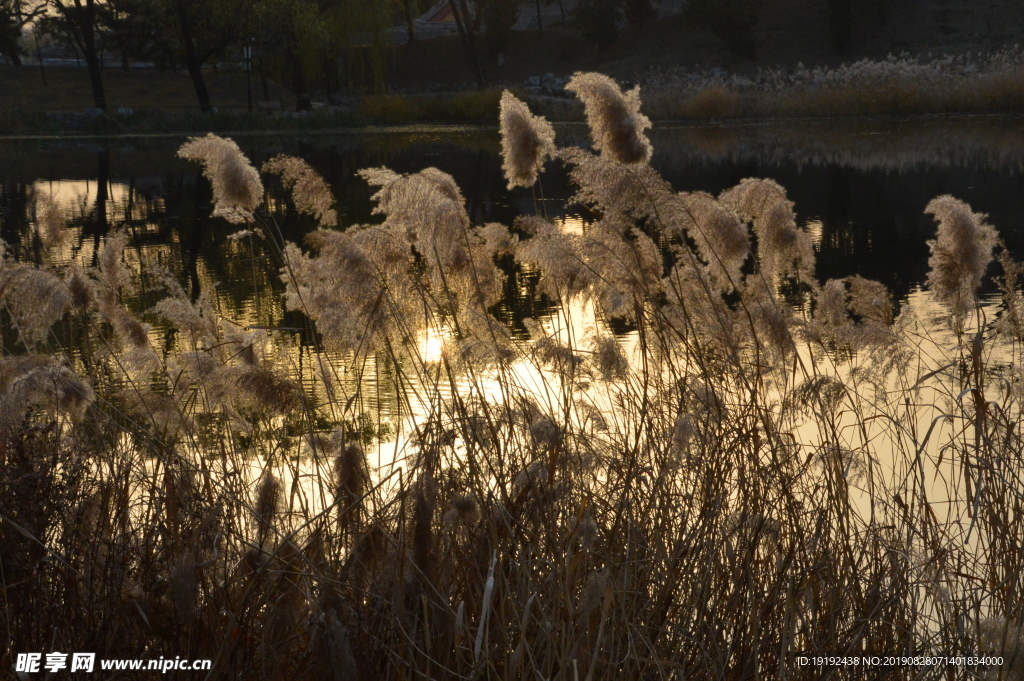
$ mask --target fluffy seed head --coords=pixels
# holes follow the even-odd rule
[[[847,303],[848,297],[845,280],[841,279],[830,279],[821,288],[816,297],[816,305],[814,313],[815,320],[824,325],[834,328],[841,327],[848,322]]]
[[[1001,677],[1010,681],[1019,681],[1024,678],[1024,627],[1007,620],[997,619],[983,620],[979,625],[979,654],[1003,656],[1004,660]]]
[[[600,371],[603,379],[607,381],[623,379],[627,374],[629,367],[629,362],[619,342],[613,336],[604,336],[595,340],[595,353],[596,364]]]
[[[585,583],[582,592],[578,605],[580,616],[584,618],[588,617],[596,612],[600,608],[610,581],[610,575],[607,568],[600,571],[591,573]]]
[[[891,326],[894,320],[894,313],[892,297],[887,287],[880,282],[866,279],[858,275],[847,278],[850,291],[850,308],[853,313],[867,320]]]
[[[359,679],[358,667],[352,651],[348,629],[342,625],[333,611],[328,611],[326,618],[326,629],[325,634],[329,663],[335,679]]]
[[[322,177],[304,160],[286,155],[278,155],[263,165],[263,172],[280,175],[283,185],[292,190],[293,201],[299,213],[311,215],[317,219],[321,227],[332,227],[337,225],[337,214],[333,207],[334,197],[329,187]]]
[[[690,236],[696,244],[701,257],[707,265],[709,274],[719,289],[725,292],[734,291],[740,280],[741,268],[750,251],[748,235],[746,226],[733,211],[725,207],[714,197],[704,192],[695,192],[681,196],[690,220],[683,221]]]
[[[719,201],[738,215],[741,219],[751,221],[758,240],[758,255],[763,273],[770,279],[780,276],[792,275],[805,280],[813,277],[815,264],[812,242],[808,234],[797,226],[792,203],[787,197],[785,190],[773,180],[750,178],[719,195]]]
[[[338,505],[340,512],[360,499],[364,493],[369,479],[364,451],[358,443],[349,443],[341,449],[335,461],[335,472],[337,488]]]
[[[509,189],[519,186],[530,187],[534,185],[546,159],[555,149],[553,128],[544,117],[532,115],[527,105],[506,90],[502,96],[500,104],[500,124],[502,140],[503,168]]]
[[[255,411],[276,414],[286,414],[299,405],[302,399],[301,389],[295,382],[280,375],[270,369],[262,367],[246,367],[233,376],[234,388],[246,398]]]
[[[260,533],[265,536],[268,532],[269,528],[273,524],[280,509],[282,494],[281,483],[274,475],[267,473],[258,487],[256,502],[254,509],[256,520],[260,528]]]
[[[598,535],[598,527],[589,508],[585,513],[583,518],[579,525],[578,532],[582,546],[588,551],[593,550],[594,545]]]
[[[21,339],[26,345],[31,347],[46,341],[51,328],[64,314],[70,307],[72,301],[71,292],[64,282],[49,272],[29,266],[18,266],[3,269],[0,273],[0,294],[10,313],[12,321],[17,328]]]
[[[742,294],[743,305],[752,323],[751,327],[746,327],[746,320],[741,321],[744,330],[751,333],[751,339],[761,345],[762,349],[778,359],[781,352],[781,356],[790,356],[796,349],[790,329],[789,319],[793,312],[783,301],[778,298],[772,286],[761,277],[754,277],[748,283]]]
[[[71,295],[71,299],[72,303],[76,309],[81,310],[87,309],[94,300],[94,286],[92,281],[88,278],[80,267],[73,267],[69,272],[65,280]]]
[[[993,251],[997,238],[996,230],[985,222],[987,215],[973,213],[969,205],[948,195],[931,200],[924,212],[934,216],[939,223],[937,239],[928,241],[930,251],[928,283],[939,299],[956,317],[965,314],[973,307],[981,279],[993,257]]]
[[[652,147],[644,132],[651,124],[649,119],[640,112],[641,101],[638,86],[624,94],[613,79],[600,73],[589,72],[575,74],[566,86],[567,90],[574,92],[584,105],[595,148],[618,161],[627,164],[646,163],[651,157]]]
[[[90,386],[75,375],[68,367],[39,355],[5,358],[0,364],[0,428],[18,426],[31,408],[39,408],[67,415],[73,418],[80,418],[94,398],[94,394]]]
[[[49,251],[57,249],[67,240],[66,220],[63,212],[54,197],[48,193],[36,197],[36,212],[38,233],[45,249]]]
[[[230,222],[238,224],[253,220],[253,212],[262,202],[263,186],[258,173],[234,141],[211,134],[204,137],[191,138],[178,150],[178,157],[199,162],[203,165],[203,173],[212,184],[215,204],[213,215],[223,217]]]
[[[451,507],[445,512],[443,520],[447,526],[454,526],[457,521],[462,523],[467,527],[473,527],[479,520],[481,515],[479,503],[477,497],[472,494],[466,494],[455,498],[452,502]]]

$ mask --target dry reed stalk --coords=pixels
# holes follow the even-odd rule
[[[38,281],[68,290],[61,319],[78,333],[81,345],[0,359],[0,560],[6,585],[0,631],[13,650],[43,650],[58,629],[70,648],[122,659],[150,655],[204,657],[241,678],[572,678],[663,678],[670,669],[694,678],[817,678],[786,655],[846,651],[963,654],[1008,646],[1019,638],[1024,472],[1019,368],[993,362],[995,348],[1018,356],[1016,268],[1005,256],[1000,335],[984,324],[924,346],[918,323],[881,284],[856,277],[819,283],[808,238],[782,188],[769,180],[748,180],[720,196],[676,193],[649,165],[639,102],[602,79],[588,79],[601,155],[563,150],[583,200],[600,217],[579,235],[537,217],[521,220],[518,240],[502,225],[474,226],[455,181],[435,169],[405,176],[383,169],[368,172],[385,223],[313,233],[311,254],[286,245],[288,306],[305,311],[325,340],[351,355],[316,354],[359,377],[354,388],[339,380],[332,399],[321,403],[307,376],[283,376],[283,345],[223,322],[216,298],[157,277],[166,297],[150,311],[175,330],[155,353],[135,296],[142,278],[128,266],[126,233],[108,236],[94,266],[68,275],[4,260],[4,282]],[[494,254],[539,267],[539,288],[564,304],[557,320],[572,331],[578,302],[629,319],[636,331],[622,339],[603,326],[582,338],[530,322],[531,341],[516,341],[491,312],[502,288]],[[965,205],[944,197],[931,207],[940,221],[931,286],[955,310],[979,312],[976,287],[989,261],[994,233]],[[361,372],[375,360],[380,368],[374,399],[424,410],[415,432],[377,450],[398,460],[387,473],[370,472],[363,443],[381,434]],[[231,152],[233,160],[206,164],[216,191],[249,174],[232,146],[209,140],[205,158]],[[419,344],[424,330],[448,332],[440,362],[422,358]],[[19,329],[41,328],[54,317],[43,307],[20,310]],[[540,384],[523,385],[515,358],[535,360]],[[779,290],[803,294],[807,314],[797,315]],[[859,494],[871,495],[869,514],[856,507]],[[124,369],[143,351],[147,362]]]

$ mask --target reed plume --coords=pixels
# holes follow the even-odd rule
[[[815,261],[811,239],[808,234],[797,226],[792,203],[787,197],[784,189],[773,180],[749,178],[742,181],[739,185],[724,192],[718,197],[721,203],[744,219],[751,221],[758,239],[758,255],[763,273],[770,279],[790,275],[805,281],[813,280]]]
[[[817,282],[811,244],[782,188],[769,180],[748,180],[719,196],[677,192],[647,163],[624,164],[608,146],[597,155],[576,148],[561,153],[593,218],[580,232],[535,216],[506,225],[474,225],[455,180],[436,169],[405,175],[381,168],[362,173],[375,188],[382,223],[313,231],[307,251],[284,245],[285,306],[312,322],[305,336],[232,323],[211,286],[188,292],[169,274],[137,266],[125,232],[108,234],[94,268],[73,265],[66,274],[0,260],[0,294],[26,328],[34,300],[17,288],[35,281],[68,290],[59,333],[37,332],[49,342],[0,357],[0,570],[7,585],[0,631],[13,650],[43,650],[57,630],[62,645],[113,660],[189,652],[240,678],[647,679],[684,669],[688,678],[804,677],[793,652],[936,650],[951,656],[1010,651],[1019,642],[1020,492],[1024,487],[1021,403],[1019,268],[1004,257],[1005,346],[994,346],[989,323],[967,344],[962,334],[925,337],[909,303],[898,307],[885,285],[855,276]],[[934,251],[960,268],[949,284],[974,294],[987,258],[985,229],[974,229],[981,248],[954,248],[942,222],[979,221],[944,211]],[[519,295],[533,306],[526,320],[499,300]],[[979,673],[1019,674],[1016,659]],[[964,361],[971,356],[971,389],[964,391]],[[55,317],[40,305],[40,329]],[[563,302],[554,317],[544,294]],[[164,301],[149,299],[153,279]]]
[[[66,227],[66,218],[59,204],[51,194],[46,193],[36,196],[37,232],[44,248],[48,253],[58,249],[67,241],[68,233]]]
[[[999,255],[999,260],[1004,274],[998,280],[1002,294],[1004,310],[996,324],[996,329],[998,333],[1024,342],[1024,296],[1019,289],[1018,283],[1024,271],[1024,265],[1012,259],[1004,244]]]
[[[989,671],[985,679],[1003,679],[1007,681],[1024,681],[1024,628],[1008,620],[996,619],[987,619],[979,623],[979,654],[994,655],[1004,658],[998,668]]]
[[[651,125],[650,120],[640,112],[641,103],[638,86],[624,94],[612,78],[599,73],[575,73],[566,86],[567,90],[574,92],[583,103],[595,148],[602,153],[623,164],[644,164],[651,158],[652,146],[644,133]]]
[[[707,265],[710,278],[720,291],[729,292],[737,288],[741,280],[741,269],[750,252],[749,239],[746,226],[733,211],[726,208],[714,197],[704,192],[695,192],[681,195],[687,214],[693,220],[686,231],[696,244],[701,258]]]
[[[335,460],[334,470],[335,480],[335,494],[339,517],[345,520],[350,517],[358,519],[361,515],[362,504],[361,500],[369,480],[369,473],[363,448],[356,442],[342,443],[342,433],[335,433],[334,439],[339,452]]]
[[[457,497],[453,500],[450,507],[445,513],[443,517],[443,521],[444,525],[450,528],[454,528],[457,522],[465,527],[471,528],[477,524],[481,517],[480,506],[478,500],[474,494],[465,494]]]
[[[68,367],[53,359],[30,355],[18,358],[6,358],[0,362],[0,376],[3,380],[0,392],[0,428],[5,430],[19,426],[33,408],[39,408],[54,414],[63,414],[76,419],[80,418],[96,396],[90,385],[81,379]]]
[[[104,313],[105,308],[117,304],[120,292],[124,289],[130,289],[133,282],[132,275],[123,262],[123,252],[129,241],[129,236],[126,231],[121,230],[106,236],[97,257],[98,265],[92,272],[97,282],[96,293],[99,300],[100,312]]]
[[[880,282],[866,279],[858,275],[847,278],[850,291],[850,299],[849,308],[852,313],[859,316],[862,320],[888,326],[892,325],[895,320],[895,313],[892,295],[886,286]]]
[[[527,105],[506,90],[502,95],[500,103],[500,125],[504,173],[510,190],[516,187],[533,187],[547,157],[555,152],[555,131],[544,117],[532,115]]]
[[[292,380],[267,367],[246,366],[236,371],[229,371],[230,381],[235,390],[233,397],[239,403],[252,408],[255,412],[280,415],[285,414],[301,405],[303,397],[300,387]]]
[[[279,175],[285,187],[292,190],[292,198],[299,213],[313,216],[321,227],[333,227],[337,225],[337,212],[333,207],[335,202],[333,194],[325,181],[310,165],[300,158],[284,155],[279,155],[263,164],[262,172]]]
[[[18,331],[20,338],[30,349],[46,341],[52,327],[72,306],[72,296],[69,287],[60,279],[47,271],[28,266],[14,266],[4,262],[0,267],[0,297],[11,315],[11,320]]]
[[[258,531],[258,540],[261,545],[271,537],[271,532],[274,527],[281,509],[282,501],[282,485],[276,476],[269,472],[264,475],[258,487],[253,512]]]
[[[568,301],[585,291],[593,284],[593,276],[583,260],[582,241],[578,236],[566,233],[550,221],[538,217],[520,218],[517,224],[519,228],[530,233],[532,238],[519,242],[516,249],[517,258],[538,268],[541,274],[538,286],[540,292],[545,293],[553,298]]]
[[[582,250],[587,267],[597,275],[593,277],[592,293],[600,302],[605,313],[610,317],[635,317],[638,303],[659,297],[662,292],[662,280],[663,264],[659,248],[652,238],[636,227],[626,227],[617,220],[606,219],[595,223],[582,241]]]
[[[644,221],[667,231],[674,225],[679,229],[686,216],[680,214],[684,207],[670,185],[648,164],[643,163],[626,166],[602,154],[594,154],[579,148],[571,147],[559,151],[557,156],[571,167],[570,176],[576,188],[576,193],[571,200],[594,209],[598,214],[618,217],[632,221]]]
[[[618,340],[611,335],[596,338],[594,342],[595,350],[595,363],[599,370],[603,380],[608,381],[621,380],[626,377],[629,369],[629,362]]]
[[[80,311],[86,310],[94,303],[95,297],[94,284],[81,267],[71,267],[68,272],[65,281],[71,295],[71,299],[73,307]]]
[[[928,284],[939,300],[949,308],[954,317],[961,317],[975,306],[977,291],[987,268],[993,257],[993,252],[998,236],[996,230],[986,222],[987,215],[974,213],[968,204],[948,195],[931,200],[924,212],[931,215],[939,222],[937,238],[927,242],[930,250]]]
[[[752,340],[758,343],[763,351],[770,357],[781,359],[795,351],[796,347],[793,335],[791,331],[793,314],[791,308],[779,299],[773,286],[762,278],[753,276],[748,282],[742,294],[744,308],[752,322],[750,326],[742,325],[744,331],[753,332]]]
[[[230,222],[238,224],[252,221],[254,211],[263,201],[263,186],[258,172],[253,168],[248,159],[234,141],[210,133],[204,137],[190,138],[178,151],[178,157],[202,163],[204,176],[211,182],[213,188],[214,208],[213,215],[223,217]]]

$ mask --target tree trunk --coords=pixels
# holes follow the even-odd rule
[[[478,89],[483,89],[484,86],[483,75],[478,62],[473,45],[469,38],[467,28],[462,19],[459,9],[456,5],[455,0],[448,0],[449,6],[455,19],[457,27],[469,65],[476,81]]]
[[[175,7],[182,38],[182,45],[184,49],[186,66],[194,87],[202,113],[211,113],[213,107],[207,90],[202,72],[202,62],[197,53],[191,34],[191,27],[186,7],[185,0],[176,0]]]
[[[20,0],[16,0],[14,4],[15,12],[15,24],[17,28],[19,35],[26,24],[22,11],[22,5]],[[15,44],[12,55],[8,55],[11,60],[13,66],[21,66],[22,64],[21,57],[19,53],[17,44]]]
[[[471,32],[470,30],[470,35],[480,32],[483,18],[485,4],[482,2],[476,2],[476,12],[473,18]],[[464,11],[467,11],[465,0],[463,0],[462,4]],[[466,20],[468,24],[468,14]],[[491,0],[489,1],[493,2],[496,0]]]
[[[539,36],[542,37],[543,35],[543,28],[542,11],[541,4],[540,0],[536,0],[536,9],[538,21],[538,26]]]
[[[105,110],[107,106],[100,65],[96,50],[94,30],[95,9],[93,0],[85,0],[84,7],[81,0],[75,0],[75,22],[79,31],[80,47],[87,64],[94,100],[94,104],[97,109]]]
[[[34,35],[34,39],[37,53],[37,57],[39,64],[42,80],[44,86],[48,86],[41,49],[39,43],[37,35]]]
[[[404,0],[403,6],[405,19],[406,20],[408,37],[408,44],[413,44],[415,40],[414,24],[411,9],[410,0]]]
[[[123,43],[123,36],[121,36],[122,40],[118,40],[122,65],[122,70],[126,72],[130,72],[130,66],[128,52]]]
[[[305,75],[301,60],[293,50],[289,49],[288,55],[292,65],[293,73],[293,87],[295,92],[296,102],[296,111],[307,111],[312,110],[312,105],[309,97]]]
[[[107,106],[99,61],[98,57],[94,50],[88,50],[85,55],[93,93],[95,107],[102,110],[106,110]]]
[[[270,89],[266,83],[266,70],[263,64],[263,59],[259,59],[259,81],[263,88],[263,101],[268,101],[270,98]]]
[[[468,6],[466,0],[460,0],[463,20],[466,28],[467,39],[469,44],[471,53],[479,75],[480,87],[484,87],[485,81],[483,67],[476,44],[474,29],[470,27]],[[479,10],[476,17],[481,16]]]

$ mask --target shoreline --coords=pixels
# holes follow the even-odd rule
[[[420,134],[499,131],[499,126],[492,123],[454,121],[417,123],[332,125],[321,127],[282,127],[221,129],[217,128],[186,128],[162,131],[133,130],[118,132],[87,130],[63,130],[43,132],[0,132],[0,140],[7,141],[114,139],[166,139],[212,132],[239,137],[254,136],[311,134],[324,135]],[[945,112],[902,114],[854,114],[846,116],[800,115],[760,117],[736,117],[652,119],[652,130],[720,128],[769,127],[790,124],[816,124],[897,123],[988,120],[1001,121],[1024,120],[1024,111],[1001,112],[981,111],[977,112]],[[587,123],[582,120],[551,120],[552,125],[560,127],[584,127]]]

